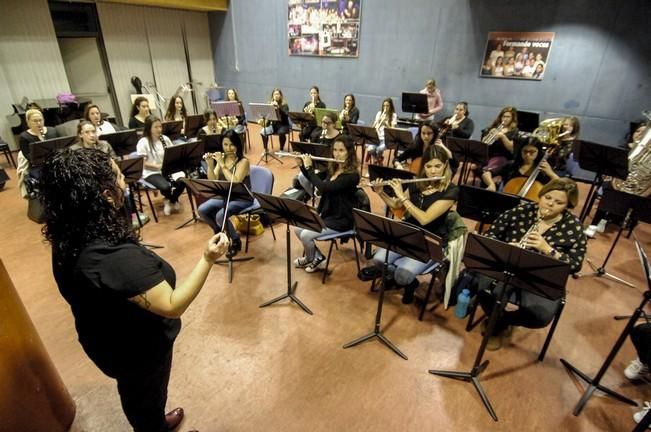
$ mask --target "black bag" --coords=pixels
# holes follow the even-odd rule
[[[30,197],[28,200],[28,209],[27,214],[29,219],[39,224],[43,224],[45,221],[45,216],[44,209],[43,205],[41,201],[38,197]]]
[[[373,280],[382,276],[382,270],[374,266],[370,266],[364,268],[359,271],[357,277],[362,281],[369,281]]]

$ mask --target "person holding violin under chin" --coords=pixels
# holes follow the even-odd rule
[[[207,175],[209,180],[220,180],[239,183],[245,183],[250,189],[250,165],[248,159],[243,156],[243,145],[239,135],[232,129],[224,132],[222,143],[224,152],[208,153],[204,155],[208,165]],[[238,213],[252,204],[251,200],[230,200],[226,209],[226,198],[214,198],[208,200],[199,206],[198,211],[201,218],[213,229],[214,233],[222,232],[222,224],[226,221],[226,229],[231,242],[229,249],[226,256],[232,259],[241,249],[241,242],[239,234],[229,219],[231,215]]]
[[[546,183],[559,177],[554,171],[546,159],[548,154],[544,150],[540,141],[536,137],[531,137],[527,142],[520,146],[516,153],[515,160],[507,165],[501,172],[502,180],[504,185],[503,192],[522,196],[533,201],[537,201],[538,197],[538,193]],[[497,187],[490,171],[486,171],[484,180],[487,184],[487,189],[495,191]],[[528,187],[525,187],[528,181],[532,184]]]
[[[569,264],[571,272],[578,272],[581,268],[586,250],[586,238],[579,220],[569,211],[578,204],[578,190],[575,182],[567,178],[558,178],[549,182],[540,190],[538,202],[526,203],[505,212],[494,223],[485,236],[528,249]],[[504,313],[498,319],[494,334],[489,339],[486,349],[495,350],[502,346],[503,338],[510,336],[511,326],[520,326],[534,329],[546,327],[553,319],[558,309],[560,300],[553,301],[523,290],[516,295],[512,292]],[[479,302],[488,315],[491,311],[503,285],[487,277],[479,275]],[[492,294],[486,288],[495,283]]]

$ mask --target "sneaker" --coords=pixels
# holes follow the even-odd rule
[[[645,400],[643,408],[639,411],[633,414],[633,418],[636,423],[639,423],[644,417],[651,408],[651,402]],[[651,429],[651,426],[647,427]]]
[[[306,257],[300,257],[296,259],[293,261],[295,268],[304,268],[308,266],[312,262]]]
[[[624,375],[630,380],[642,380],[651,381],[651,375],[648,366],[643,363],[637,358],[630,362],[624,371]]]
[[[164,208],[163,212],[165,216],[169,216],[170,215],[172,210],[172,206],[169,200],[166,199],[164,202]]]
[[[312,273],[325,268],[325,257],[322,255],[317,255],[312,262],[308,264],[305,268],[306,273]]]

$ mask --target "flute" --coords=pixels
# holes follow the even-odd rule
[[[339,160],[334,158],[330,158],[308,155],[310,156],[312,160],[319,161],[328,162],[341,163],[345,163],[345,160]],[[299,158],[303,155],[302,154],[297,152],[290,152],[278,151],[274,153],[277,156],[282,156],[280,157],[288,156],[292,157]]]
[[[418,178],[408,179],[395,179],[387,180],[375,183],[368,182],[368,180],[365,180],[369,183],[361,183],[356,187],[360,188],[379,186],[386,186],[390,185],[391,181],[396,180],[401,184],[405,184],[422,182],[431,181],[439,181],[445,179],[445,177],[441,176],[439,177]]]

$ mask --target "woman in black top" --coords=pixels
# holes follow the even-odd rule
[[[24,158],[31,163],[31,158],[29,146],[30,143],[56,138],[58,136],[56,130],[52,127],[46,127],[44,124],[44,120],[41,111],[34,109],[29,109],[25,116],[28,129],[22,132],[19,137],[19,148]]]
[[[474,122],[468,117],[469,113],[467,102],[461,100],[455,107],[454,115],[446,118],[441,124],[441,129],[446,128],[447,130],[444,136],[451,136],[457,138],[469,139],[474,131]]]
[[[310,99],[304,105],[303,112],[315,115],[315,108],[326,108],[326,104],[321,101],[319,92],[319,88],[315,85],[310,88]],[[307,140],[316,141],[311,139],[320,135],[321,131],[319,127],[315,122],[310,124],[305,124],[302,129],[300,135],[301,141],[309,141]]]
[[[491,125],[482,131],[482,142],[486,143],[489,147],[488,151],[489,155],[489,159],[484,167],[482,167],[482,179],[488,185],[488,175],[494,176],[499,175],[503,167],[514,158],[514,145],[519,132],[517,126],[518,122],[517,117],[517,110],[513,107],[504,107]]]
[[[279,121],[267,121],[267,124],[261,124],[262,120],[258,121],[263,128],[261,132],[264,149],[268,150],[268,142],[270,133],[267,132],[265,126],[271,126],[273,133],[279,135],[280,150],[283,151],[285,146],[287,133],[289,133],[290,127],[288,114],[289,110],[288,104],[285,101],[282,92],[279,88],[276,88],[272,91],[270,103],[278,108]]]
[[[302,243],[304,248],[304,256],[294,260],[295,267],[304,269],[309,273],[314,272],[321,268],[325,257],[316,247],[315,238],[325,234],[349,230],[353,227],[353,209],[356,203],[356,195],[359,176],[354,142],[342,135],[337,138],[332,147],[333,158],[343,162],[339,163],[329,162],[328,170],[316,175],[310,155],[302,155],[299,160],[301,171],[321,193],[318,211],[326,226],[322,233],[296,227],[295,232]]]
[[[390,196],[383,190],[384,186],[374,186],[373,189],[391,209],[404,209],[409,213],[404,221],[421,227],[447,241],[452,231],[448,225],[448,214],[452,212],[452,207],[458,199],[459,190],[457,186],[451,182],[452,173],[449,164],[449,151],[442,146],[432,144],[423,156],[423,162],[418,178],[444,177],[440,180],[412,183],[405,190],[399,180],[395,179],[390,181],[390,186],[393,190],[394,196]],[[417,276],[432,263],[424,263],[411,258],[402,256],[394,252],[389,252],[388,262],[394,270],[393,277],[397,285],[405,287],[403,303],[412,303],[415,290],[418,285]],[[378,267],[382,267],[387,253],[386,249],[378,249],[373,258],[374,264]]]
[[[343,107],[339,115],[339,119],[341,123],[343,130],[344,134],[349,134],[348,128],[348,124],[357,124],[359,120],[360,113],[358,108],[356,107],[356,103],[355,98],[353,94],[347,94],[344,98],[344,102]]]
[[[394,161],[394,167],[398,169],[404,169],[403,165],[407,160],[411,160],[413,165],[415,159],[421,158],[424,151],[434,143],[439,131],[438,127],[436,126],[435,122],[424,122],[419,125],[418,131],[412,143],[412,145],[399,152]],[[420,166],[417,166],[413,172],[420,172]]]
[[[132,108],[128,125],[130,129],[143,129],[145,125],[146,118],[150,115],[150,109],[148,101],[146,97],[140,96],[134,100]]]
[[[108,155],[97,150],[78,151],[67,149],[55,153],[43,165],[41,190],[46,220],[44,235],[52,247],[53,272],[61,294],[70,305],[80,343],[88,356],[104,374],[116,380],[124,413],[135,431],[168,431],[178,426],[184,415],[180,407],[165,415],[165,407],[174,341],[181,328],[180,317],[199,293],[214,263],[227,249],[228,241],[224,233],[212,237],[204,247],[202,256],[188,278],[177,284],[174,269],[156,254],[139,245],[124,209],[124,177]]]

